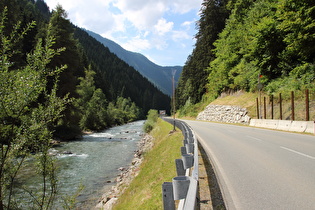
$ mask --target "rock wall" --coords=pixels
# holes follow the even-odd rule
[[[205,110],[199,113],[196,120],[212,121],[230,123],[234,123],[249,124],[250,120],[250,118],[246,109],[238,106],[222,105],[208,105],[205,109]]]

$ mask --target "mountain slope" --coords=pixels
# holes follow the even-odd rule
[[[78,40],[92,68],[96,72],[95,79],[95,84],[97,88],[101,88],[107,97],[109,101],[111,101],[120,96],[131,99],[139,107],[141,107],[145,115],[149,109],[166,110],[169,114],[170,106],[170,97],[165,94],[151,83],[150,81],[132,67],[109,50],[108,48],[92,37],[85,31],[79,28],[75,27],[74,37]]]
[[[163,92],[168,95],[172,95],[172,71],[176,69],[176,73],[174,77],[176,84],[178,80],[182,70],[182,66],[169,66],[163,67],[156,64],[152,62],[147,58],[141,54],[129,51],[126,50],[116,43],[97,34],[91,31],[86,30],[88,34],[94,38],[105,46],[108,47],[111,52],[117,55],[120,59],[124,60],[127,64],[133,67],[138,71]]]

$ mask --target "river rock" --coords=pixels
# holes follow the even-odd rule
[[[147,134],[145,134],[143,138],[139,141],[138,145],[139,149],[135,152],[134,159],[133,159],[129,168],[125,168],[125,170],[121,170],[121,173],[117,176],[115,181],[117,182],[115,186],[112,187],[111,191],[108,192],[103,195],[99,202],[95,207],[95,209],[110,210],[111,210],[113,206],[118,199],[119,197],[129,185],[133,179],[133,178],[137,176],[140,170],[140,166],[143,160],[143,156],[142,154],[151,149],[153,145],[153,137]]]

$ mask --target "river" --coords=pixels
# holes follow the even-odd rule
[[[106,191],[110,190],[115,183],[116,176],[120,174],[119,168],[126,168],[130,165],[138,146],[137,144],[141,138],[143,133],[143,125],[144,121],[137,121],[135,122],[111,128],[102,132],[85,135],[79,140],[67,142],[63,142],[57,146],[51,149],[51,153],[57,158],[59,187],[59,194],[63,196],[75,194],[81,185],[85,186],[77,198],[77,209],[90,209],[95,206],[101,197]],[[61,209],[62,204],[60,203],[54,208]],[[37,184],[33,182],[32,184]]]

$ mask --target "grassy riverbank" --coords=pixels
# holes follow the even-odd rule
[[[183,136],[179,128],[176,132],[169,134],[173,127],[168,123],[160,119],[159,118],[156,125],[150,133],[154,138],[154,147],[144,155],[144,160],[141,166],[139,174],[125,191],[119,198],[117,203],[113,209],[163,209],[162,196],[162,183],[166,181],[170,181],[176,176],[175,159],[181,158],[180,149],[182,145]]]

